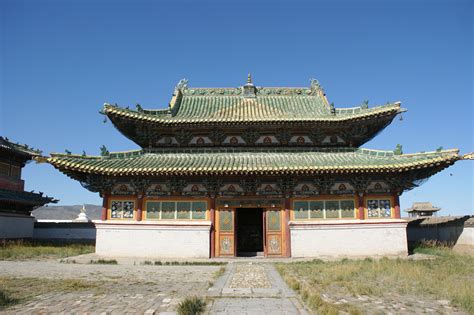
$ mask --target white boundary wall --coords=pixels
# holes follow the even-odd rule
[[[179,221],[173,221],[160,223],[152,222],[125,222],[96,221],[96,254],[103,256],[116,256],[170,258],[208,258],[210,253],[210,233],[211,221],[198,222],[192,221],[187,222]]]
[[[53,240],[76,241],[94,241],[96,238],[96,230],[94,222],[79,222],[71,220],[38,220],[34,226],[33,238],[40,240]]]
[[[403,220],[393,219],[384,220],[372,220],[316,221],[290,221],[291,249],[292,257],[317,257],[321,256],[338,257],[375,256],[383,256],[408,255],[406,230],[407,222]]]
[[[34,217],[26,215],[17,214],[1,213],[0,211],[0,239],[9,239],[28,238],[32,238],[33,235]]]

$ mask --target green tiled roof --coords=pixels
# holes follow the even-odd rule
[[[0,137],[0,148],[4,150],[12,151],[17,153],[29,156],[37,156],[41,155],[41,151],[28,146],[29,145],[24,145],[16,143],[11,142],[8,138]]]
[[[169,109],[163,110],[144,110],[140,107],[135,110],[127,108],[121,108],[115,105],[105,104],[102,112],[110,117],[117,116],[133,120],[163,124],[198,123],[237,123],[260,122],[284,122],[343,121],[364,118],[370,116],[382,114],[396,114],[404,111],[400,106],[399,102],[371,108],[366,108],[362,106],[351,108],[331,108],[321,88],[314,86],[310,88],[269,88],[255,87],[255,97],[247,97],[243,96],[241,88],[180,88],[176,90],[170,103]]]
[[[119,116],[134,120],[165,124],[229,122],[234,123],[257,122],[291,122],[344,121],[384,114],[396,114],[404,111],[398,103],[384,105],[367,109],[358,108],[342,109],[336,109],[336,114],[330,114],[306,97],[296,98],[288,97],[275,100],[270,98],[241,100],[228,97],[198,97],[185,101],[180,107],[176,115],[172,115],[171,110],[158,112],[154,111],[142,112],[106,104],[104,106],[104,113],[110,116]]]
[[[434,152],[396,155],[391,151],[382,151],[348,148],[334,149],[207,149],[157,150],[149,151],[145,150],[117,153],[113,153],[105,157],[85,157],[78,155],[52,154],[46,161],[65,173],[73,172],[119,176],[130,176],[143,175],[147,176],[192,175],[231,175],[264,174],[272,175],[285,174],[355,173],[361,172],[400,172],[443,165],[447,167],[461,158],[456,150],[449,150]]]

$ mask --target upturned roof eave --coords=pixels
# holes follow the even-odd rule
[[[186,124],[221,124],[225,125],[230,124],[249,124],[254,123],[259,124],[284,123],[288,124],[315,123],[338,123],[371,117],[383,114],[392,114],[394,115],[408,111],[400,106],[401,102],[396,102],[366,109],[361,109],[356,113],[345,113],[322,115],[316,115],[312,117],[269,117],[257,118],[253,117],[221,118],[200,118],[192,119],[186,117],[172,116],[170,111],[168,115],[154,115],[139,111],[108,104],[104,104],[102,112],[110,119],[118,129],[121,128],[114,123],[114,117],[119,117],[140,122],[153,123],[164,126]],[[336,111],[357,109],[355,108],[337,108]]]
[[[105,164],[99,165],[87,165],[83,162],[90,161],[90,157],[76,156],[64,154],[54,154],[45,161],[64,173],[69,172],[88,174],[94,174],[110,176],[133,176],[137,175],[154,176],[163,176],[172,175],[176,176],[225,175],[229,174],[240,175],[250,175],[254,174],[267,175],[289,174],[298,175],[323,174],[342,174],[365,173],[389,173],[439,167],[445,168],[461,159],[456,150],[446,150],[446,151],[430,153],[418,153],[419,156],[426,155],[426,159],[412,161],[409,157],[414,155],[410,155],[394,156],[392,162],[388,161],[384,164],[380,164],[334,165],[316,165],[302,164],[288,165],[284,167],[266,166],[259,166],[254,168],[243,165],[236,167],[220,166],[220,168],[204,166],[201,167],[180,165],[181,166],[162,164],[162,167],[153,167],[149,165],[122,167],[113,166],[114,160],[125,160],[121,158],[94,157],[94,159],[104,160],[108,160],[112,162],[110,165]],[[128,158],[130,160],[138,157],[140,155]],[[190,157],[194,154],[188,154],[186,158]],[[200,154],[201,158],[207,154]],[[400,157],[405,157],[401,161]]]

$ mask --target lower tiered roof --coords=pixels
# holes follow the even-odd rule
[[[114,153],[104,156],[86,156],[55,153],[45,160],[61,171],[70,175],[74,173],[103,175],[110,176],[168,176],[221,175],[278,175],[288,174],[303,175],[308,174],[381,173],[402,172],[420,169],[436,168],[438,171],[462,159],[457,149],[411,154],[396,154],[392,151],[382,151],[350,148],[324,149],[248,149],[220,149],[144,150]]]
[[[48,203],[56,203],[59,201],[51,197],[45,196],[41,193],[28,192],[24,191],[20,191],[5,189],[0,189],[0,202],[9,202],[29,205],[34,206],[42,206]]]

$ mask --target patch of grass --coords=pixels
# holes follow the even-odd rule
[[[444,247],[418,247],[415,252],[435,254],[437,259],[421,260],[393,259],[384,258],[380,259],[349,260],[326,262],[315,261],[309,262],[298,262],[287,264],[277,264],[277,269],[291,288],[298,292],[313,310],[324,313],[330,314],[334,309],[351,313],[357,313],[357,307],[347,304],[335,304],[322,299],[322,294],[329,292],[335,296],[364,295],[382,298],[386,296],[401,295],[426,297],[432,299],[448,299],[454,305],[470,313],[474,313],[474,257],[467,255],[459,255]]]
[[[221,267],[215,272],[214,277],[216,279],[222,276],[225,272],[226,268],[225,267]]]
[[[71,292],[91,290],[96,290],[99,286],[94,282],[87,281],[76,279],[56,279],[32,278],[0,277],[0,309],[8,307],[17,304],[25,302],[36,296],[54,292]]]
[[[13,305],[17,304],[18,303],[18,299],[13,298],[9,296],[6,292],[0,289],[0,309]]]
[[[413,253],[418,253],[439,256],[446,256],[452,254],[451,246],[445,242],[441,242],[432,240],[430,241],[423,241],[419,243],[418,243],[415,248],[414,246]]]
[[[14,241],[4,241],[0,243],[0,260],[17,260],[40,259],[54,259],[80,255],[95,252],[95,246],[90,244],[71,244],[49,243],[36,241],[20,240],[16,240]]]
[[[189,297],[185,298],[181,303],[180,302],[177,308],[177,313],[180,315],[195,315],[200,314],[204,312],[206,303],[205,302],[202,298],[195,296],[193,297]]]
[[[99,264],[112,265],[116,265],[118,264],[117,260],[113,259],[108,260],[106,259],[100,259],[96,260],[91,260],[90,259],[89,264]]]

